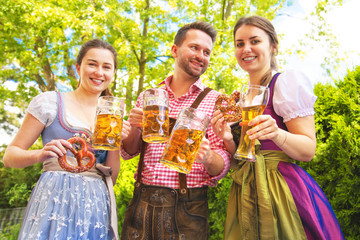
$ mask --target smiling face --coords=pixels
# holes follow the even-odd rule
[[[235,35],[235,56],[241,68],[246,71],[250,74],[257,74],[261,75],[265,73],[270,70],[271,66],[271,58],[275,50],[275,47],[271,45],[269,37],[266,32],[259,28],[251,25],[243,25],[237,29]]]
[[[180,46],[173,45],[172,49],[172,53],[175,59],[175,71],[179,70],[186,74],[191,78],[198,79],[206,70],[208,66],[211,52],[213,48],[213,43],[211,37],[207,34],[200,30],[192,29],[187,32],[184,40]]]
[[[81,61],[81,65],[76,64],[77,73],[80,77],[80,87],[84,88],[88,91],[95,93],[100,93],[108,87],[114,75],[115,68],[114,67],[114,57],[112,53],[108,49],[98,48],[90,48],[86,53]]]

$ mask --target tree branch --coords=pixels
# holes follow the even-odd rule
[[[45,85],[43,80],[41,76],[39,75],[41,74],[35,74],[33,75],[35,80],[38,84],[41,91],[44,92],[48,91],[47,86]]]
[[[234,4],[235,0],[230,0],[228,3],[227,7],[226,8],[225,14],[223,20],[226,21],[229,17],[231,14],[231,10]]]
[[[69,50],[68,47],[65,51],[64,49],[64,54],[63,54],[65,66],[67,71],[67,75],[70,80],[71,85],[73,88],[74,90],[77,86],[77,81],[75,72],[73,68],[73,65],[70,58],[69,54]]]

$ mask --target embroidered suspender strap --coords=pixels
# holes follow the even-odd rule
[[[144,159],[145,151],[147,143],[142,140],[140,158],[139,160],[137,174],[137,178],[135,183],[135,187],[140,187],[141,183],[142,174],[144,163]],[[206,95],[212,90],[211,88],[207,87],[200,93],[191,106],[191,107],[195,108],[199,107],[198,106]],[[186,174],[180,173],[179,174],[179,182],[180,192],[181,194],[185,194],[187,193],[187,189]],[[170,118],[170,133],[176,121],[176,119]]]
[[[187,183],[186,174],[182,173],[179,173],[179,190],[180,194],[185,195],[187,192]],[[191,107],[193,108],[197,108],[198,106],[204,98],[212,89],[208,87],[201,92],[192,104]]]

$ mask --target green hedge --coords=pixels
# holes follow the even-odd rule
[[[133,196],[134,184],[135,183],[134,174],[136,172],[137,166],[139,160],[139,156],[127,161],[121,160],[121,169],[116,183],[114,189],[116,200],[117,205],[118,223],[119,234],[121,235],[121,229],[124,219],[125,210]]]
[[[315,107],[316,115],[315,115],[317,139],[317,149],[315,158],[309,163],[299,163],[319,184],[327,196],[331,204],[338,219],[346,239],[359,239],[360,233],[360,66],[353,71],[349,71],[347,76],[342,80],[336,81],[335,84],[317,84],[315,87],[315,93],[318,97]]]

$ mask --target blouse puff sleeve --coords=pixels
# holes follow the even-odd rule
[[[282,117],[284,122],[290,121],[290,120],[295,118],[300,117],[310,116],[315,114],[314,108],[314,104],[317,98],[313,91],[313,85],[310,79],[303,73],[299,71],[293,70],[289,70],[279,75],[279,76],[276,82],[274,91],[273,102],[274,109],[277,114]]]
[[[56,92],[52,91],[48,91],[50,92],[45,92],[41,93],[32,99],[27,108],[26,112],[30,114],[42,123],[47,127],[54,121],[56,116],[57,110],[57,99]]]

